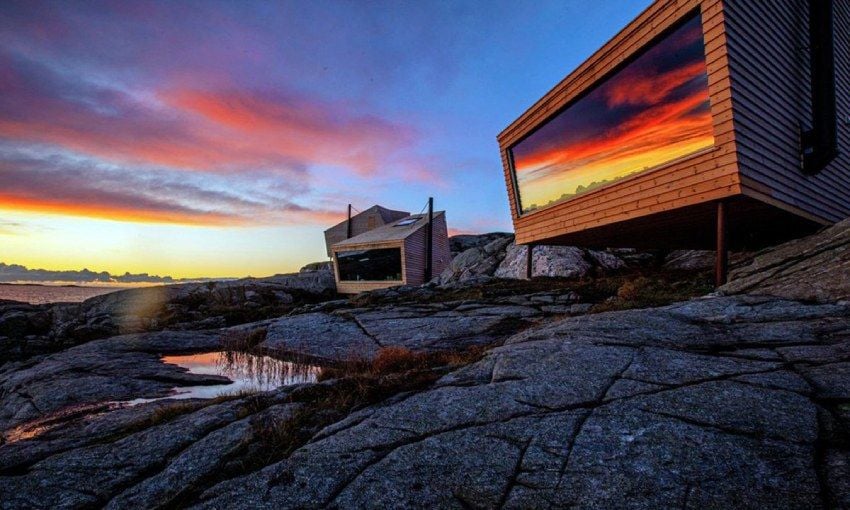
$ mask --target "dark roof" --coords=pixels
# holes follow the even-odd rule
[[[427,214],[418,214],[416,215],[410,215],[395,221],[390,224],[382,226],[345,240],[333,245],[332,248],[366,244],[379,244],[384,242],[397,241],[405,239],[427,225]],[[433,215],[435,219],[441,215],[445,215],[445,211],[435,211]],[[407,224],[407,219],[414,219],[414,222]]]
[[[392,222],[396,220],[410,215],[410,212],[392,210],[376,204],[371,207],[352,216],[352,220],[362,215],[370,214],[376,212],[380,215],[385,224]],[[345,225],[348,220],[347,219],[325,230],[326,232]]]

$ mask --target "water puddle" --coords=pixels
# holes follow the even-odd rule
[[[117,401],[75,405],[5,431],[0,431],[0,444],[34,439],[58,427],[89,420],[116,409],[166,399],[210,398],[245,393],[268,391],[282,386],[316,381],[320,367],[278,360],[273,357],[225,351],[198,354],[161,357],[162,362],[186,368],[190,373],[223,376],[230,379],[232,383],[207,385],[174,387],[169,395],[156,398],[141,398],[128,401]]]
[[[167,356],[161,358],[163,362],[186,368],[190,373],[208,375],[217,375],[226,377],[233,382],[226,384],[173,387],[171,394],[165,397],[136,399],[124,403],[134,405],[164,399],[213,398],[225,395],[231,395],[247,392],[259,392],[272,390],[281,386],[303,383],[311,383],[316,381],[320,367],[284,361],[267,356],[227,351],[219,351],[199,354]]]

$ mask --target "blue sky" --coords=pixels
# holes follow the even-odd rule
[[[452,231],[475,232],[512,229],[495,135],[647,6],[648,1],[572,2],[31,2],[6,1],[0,11],[0,261],[50,269],[89,269],[169,274],[176,277],[264,275],[288,271],[324,257],[321,230],[340,220],[349,201],[362,210],[376,203],[417,213],[429,195],[446,211]]]

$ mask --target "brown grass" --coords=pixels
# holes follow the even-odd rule
[[[193,402],[170,402],[157,408],[148,416],[143,428],[146,428],[168,422],[179,416],[192,412],[204,406]]]
[[[428,371],[452,368],[468,364],[478,360],[490,346],[474,346],[455,351],[417,352],[404,347],[395,346],[381,348],[371,360],[363,356],[354,356],[350,359],[332,366],[322,368],[318,377],[319,381],[347,378],[375,378],[420,371]]]
[[[692,274],[688,276],[679,275],[679,277],[664,275],[642,275],[620,280],[619,285],[610,297],[594,305],[592,311],[595,312],[656,307],[690,299],[694,297],[705,295],[713,290],[713,285],[709,276],[705,274]]]
[[[325,384],[312,385],[293,391],[290,401],[302,404],[290,420],[278,421],[268,420],[255,423],[255,435],[263,445],[254,452],[262,452],[247,461],[246,466],[253,465],[255,469],[289,456],[293,451],[311,439],[319,430],[342,419],[350,413],[366,406],[378,403],[398,394],[413,391],[421,391],[429,386],[450,369],[465,365],[479,360],[488,348],[479,346],[459,351],[427,353],[412,351],[403,347],[389,347],[381,349],[371,361],[361,357],[355,357],[330,368],[323,368],[319,377]]]

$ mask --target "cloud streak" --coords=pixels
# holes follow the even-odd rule
[[[0,152],[0,208],[90,217],[123,221],[165,223],[204,226],[243,226],[268,224],[319,223],[338,218],[338,212],[305,207],[284,195],[253,194],[249,189],[240,190],[238,181],[224,177],[214,180],[208,178],[190,180],[173,171],[135,168],[130,173],[126,167],[103,165],[94,160],[61,153],[52,153],[35,155],[2,148]],[[256,178],[274,180],[276,176],[256,174]]]
[[[402,181],[437,181],[422,161],[407,153],[417,138],[414,129],[373,116],[358,114],[353,109],[300,95],[239,90],[218,91],[171,87],[135,93],[71,78],[43,64],[0,52],[0,137],[4,150],[0,151],[0,208],[128,221],[207,226],[228,226],[320,224],[338,220],[339,212],[298,204],[298,198],[314,203],[321,194],[332,193],[348,175],[351,179],[381,179],[387,171],[400,172]],[[317,165],[332,169],[336,177],[326,182],[318,197],[312,190],[313,170]],[[32,149],[26,158],[8,149]],[[239,197],[223,190],[241,189]]]
[[[5,81],[0,87],[0,137],[27,143],[46,143],[120,163],[157,165],[202,172],[234,173],[249,168],[261,168],[293,173],[290,169],[316,165],[331,165],[361,175],[372,175],[381,170],[383,161],[412,148],[415,138],[414,129],[373,116],[359,114],[344,105],[329,103],[301,95],[245,90],[211,91],[184,88],[148,91],[134,95],[124,91],[71,80],[40,64],[7,56],[3,64]]]

